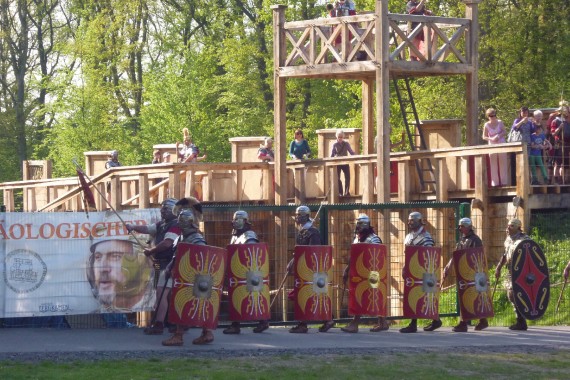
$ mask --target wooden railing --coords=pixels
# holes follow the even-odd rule
[[[485,200],[488,195],[516,195],[526,198],[531,193],[527,157],[521,143],[464,147],[424,151],[391,153],[392,200],[403,202],[426,200],[446,201],[451,199],[466,198]],[[146,208],[158,204],[167,197],[195,196],[206,202],[235,202],[250,201],[272,204],[274,199],[273,164],[256,162],[252,163],[209,163],[149,165],[113,168],[91,179],[97,188],[93,189],[98,210],[108,209],[107,200],[115,209]],[[375,179],[378,171],[385,168],[376,169],[376,154],[288,162],[288,197],[298,203],[326,198],[333,203],[344,201],[374,203],[377,198]],[[0,184],[0,188],[4,193],[4,202],[8,211],[14,211],[14,193],[22,191],[24,211],[75,211],[83,209],[82,194],[77,178],[12,182]],[[511,153],[510,158],[516,160],[516,182],[504,188],[490,188],[487,179],[487,169],[486,156],[492,153]],[[434,161],[436,185],[426,191],[421,189],[414,163],[419,158],[430,158]],[[336,166],[349,163],[353,175],[350,198],[341,199],[338,194],[338,178]]]
[[[375,40],[376,32],[375,26],[377,15],[372,13],[334,18],[324,18],[284,23],[283,28],[286,41],[286,58],[281,70],[296,66],[311,66],[334,63],[346,64],[350,62],[365,61],[378,62],[381,58],[376,50]],[[420,16],[401,14],[389,14],[389,37],[384,39],[389,42],[389,61],[393,62],[409,59],[409,50],[413,51],[420,61],[431,63],[439,62],[470,63],[470,53],[466,47],[466,39],[472,22],[468,19],[431,16]],[[419,51],[412,42],[422,31],[425,35],[426,51]],[[416,26],[411,28],[412,23]]]

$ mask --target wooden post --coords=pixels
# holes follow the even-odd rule
[[[142,209],[146,209],[150,208],[149,188],[149,184],[148,175],[146,174],[140,174],[139,177],[138,181],[139,195],[139,208]]]
[[[466,35],[466,53],[468,62],[471,66],[469,72],[466,76],[466,108],[467,112],[466,119],[466,135],[467,145],[477,145],[479,140],[478,129],[478,114],[479,110],[478,93],[478,52],[479,40],[478,5],[481,0],[463,0],[466,6],[465,14],[467,19],[471,20],[469,31]]]
[[[362,153],[365,155],[373,153],[375,149],[374,145],[374,137],[375,133],[374,126],[374,81],[371,79],[362,80]]]
[[[488,199],[488,191],[487,168],[486,155],[479,155],[474,157],[475,173],[475,196],[473,204],[482,205],[478,207],[483,207],[486,203]],[[484,226],[488,226],[490,221],[489,214],[489,210],[479,209],[481,220],[480,236],[488,253],[491,242],[492,231],[487,228],[482,227]]]
[[[285,21],[285,11],[287,7],[284,5],[272,5],[273,15],[273,46],[274,68],[274,121],[275,163],[274,167],[275,171],[275,204],[280,205],[287,205],[287,179],[286,156],[287,149],[286,134],[286,80],[279,75],[280,67],[284,65],[286,57],[286,44],[284,27]],[[287,212],[282,211],[275,214],[275,231],[274,236],[276,237],[275,254],[275,267],[274,269],[276,273],[285,273],[288,261],[287,248]],[[277,312],[281,311],[286,321],[286,297],[283,296],[280,303],[276,304]]]
[[[377,17],[375,23],[376,30],[375,47],[377,53],[376,70],[376,107],[377,117],[376,121],[377,129],[377,150],[378,154],[377,159],[378,174],[377,181],[377,203],[388,203],[390,200],[390,170],[380,170],[380,168],[390,168],[390,126],[389,119],[390,113],[389,66],[389,32],[388,9],[388,0],[376,0],[376,7]]]
[[[529,231],[530,213],[529,196],[531,192],[530,183],[528,153],[527,144],[523,143],[522,146],[522,151],[520,154],[516,154],[516,182],[517,180],[516,189],[516,193],[522,200],[519,207],[522,209],[523,213],[517,213],[517,217],[521,220],[524,230]]]

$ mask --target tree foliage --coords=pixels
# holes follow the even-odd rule
[[[228,161],[230,157],[229,137],[273,134],[273,103],[272,10],[273,0],[105,0],[28,1],[0,0],[0,148],[5,153],[1,159],[0,181],[15,180],[20,176],[21,161],[25,159],[52,159],[56,176],[72,174],[72,158],[81,159],[84,151],[118,149],[124,164],[150,163],[153,144],[181,141],[183,127],[189,128],[195,141],[212,161]],[[479,70],[481,111],[490,106],[497,108],[507,125],[521,105],[533,107],[553,107],[570,92],[567,74],[570,69],[570,4],[552,0],[484,0],[479,5],[480,33]],[[303,128],[312,144],[316,145],[315,130],[324,128],[361,128],[361,82],[353,81],[295,79],[287,81],[287,129],[290,139],[295,128]],[[461,76],[415,79],[412,87],[420,119],[465,117],[465,79]],[[311,19],[325,15],[324,2],[312,0],[292,0],[287,2],[286,20]],[[464,17],[466,5],[460,0],[432,0],[428,5],[438,16]],[[391,107],[394,140],[398,139],[402,125],[398,107],[393,96]],[[405,12],[405,0],[389,0],[389,12]],[[358,10],[374,10],[375,0],[357,0]]]

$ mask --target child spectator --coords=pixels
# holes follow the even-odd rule
[[[539,185],[544,184],[538,180],[536,173],[536,167],[539,167],[545,184],[548,184],[548,177],[546,169],[543,163],[543,151],[552,148],[549,142],[546,138],[541,124],[535,124],[535,132],[531,136],[530,153],[529,158],[531,170],[532,178],[532,185]],[[542,111],[535,111],[535,121],[536,119],[537,112],[540,112],[540,121],[542,118]]]

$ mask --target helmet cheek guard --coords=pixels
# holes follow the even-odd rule
[[[310,220],[310,211],[309,207],[302,205],[304,206],[299,206],[296,210],[296,214],[295,219],[297,224],[302,225],[306,223]]]
[[[182,231],[186,234],[198,228],[195,223],[195,217],[193,213],[190,209],[185,209],[180,212],[180,213],[178,217],[178,224]]]
[[[232,223],[232,227],[236,230],[242,230],[245,226],[247,222],[248,218],[248,215],[246,211],[241,210],[234,212]]]

